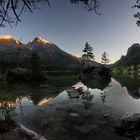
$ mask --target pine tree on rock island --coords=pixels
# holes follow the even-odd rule
[[[93,48],[88,44],[90,43],[86,42],[84,50],[83,49],[84,54],[82,55],[82,59],[83,65],[87,66],[88,68],[90,65],[90,61],[95,59],[95,57],[93,53]]]
[[[109,55],[105,52],[103,52],[101,59],[101,63],[105,65],[109,63],[110,63],[111,59],[110,61]]]

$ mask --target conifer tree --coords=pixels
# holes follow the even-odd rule
[[[93,53],[93,48],[88,44],[90,43],[86,42],[84,50],[83,49],[84,54],[82,56],[82,60],[84,65],[87,65],[89,68],[90,64],[90,62],[92,59],[93,61],[95,57]]]
[[[110,61],[108,54],[105,52],[102,54],[101,61],[101,63],[105,65],[109,63]]]

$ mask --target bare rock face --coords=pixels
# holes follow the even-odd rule
[[[125,56],[121,56],[121,58],[112,65],[117,66],[124,64],[123,65],[127,63],[129,64],[133,64],[135,61],[135,64],[139,64],[140,62],[140,44],[136,43],[134,44],[130,47],[128,48],[127,53]]]
[[[134,44],[128,49],[127,53],[127,57],[134,56],[135,55],[139,55],[140,51],[140,44],[136,43]]]

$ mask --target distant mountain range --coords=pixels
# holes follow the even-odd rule
[[[81,58],[79,58],[68,53],[62,50],[56,45],[40,37],[37,37],[32,40],[34,41],[31,41],[26,44],[22,43],[23,42],[10,36],[0,36],[0,61],[4,61],[13,62],[15,63],[20,61],[24,63],[29,61],[32,55],[32,53],[37,53],[39,56],[41,60],[46,66],[51,67],[55,66],[56,67],[80,67],[81,65]],[[121,58],[113,64],[110,65],[110,67],[114,67],[122,65],[139,64],[140,64],[140,44],[136,43],[129,48],[126,55],[125,56],[121,56]],[[97,62],[93,61],[90,62],[91,66],[100,66],[101,64]]]
[[[56,45],[52,43],[51,43],[44,39],[40,37],[37,37],[32,41],[26,44],[23,44],[20,40],[12,38],[11,36],[0,36],[0,61],[16,62],[17,61],[28,61],[31,57],[32,53],[37,53],[39,56],[42,62],[48,66],[69,67],[77,67],[81,66],[81,59],[66,52],[62,50]],[[100,65],[100,64],[92,60],[91,65],[96,65],[94,66]]]
[[[134,44],[130,47],[128,48],[127,53],[125,56],[121,56],[121,58],[113,64],[110,66],[117,67],[115,66],[125,65],[123,66],[127,65],[136,64],[140,64],[140,44],[136,43]]]

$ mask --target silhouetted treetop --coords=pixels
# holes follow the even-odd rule
[[[21,21],[21,17],[22,13],[26,11],[33,12],[34,9],[40,8],[38,4],[42,2],[45,2],[50,8],[51,6],[51,0],[0,0],[0,27],[3,27],[8,24],[12,27],[13,22],[14,23],[16,24]],[[70,3],[75,4],[80,4],[84,5],[87,10],[89,11],[93,11],[97,14],[99,14],[101,13],[98,13],[99,5],[100,0],[68,0]],[[134,16],[137,20],[137,25],[140,26],[140,0],[136,0],[136,2],[134,4],[133,8],[137,9],[138,11]]]
[[[137,20],[136,24],[139,26],[140,26],[140,11],[139,13],[140,9],[140,0],[137,0],[134,6],[132,7],[138,10],[136,14],[134,14],[134,16]]]
[[[33,10],[37,8],[37,4],[40,2],[48,2],[46,3],[50,6],[49,0],[0,0],[0,27],[4,27],[6,24],[10,24],[8,25],[12,26],[12,23],[16,23],[16,24],[20,21],[22,20],[20,18],[21,16],[24,11],[28,11],[32,12]]]
[[[86,7],[88,10],[89,11],[90,11],[94,10],[96,14],[100,14],[98,12],[99,4],[99,0],[71,0],[71,3],[80,4],[78,3],[83,3]]]
[[[14,23],[16,24],[21,21],[21,16],[24,11],[34,12],[33,11],[34,9],[39,8],[38,3],[45,2],[50,8],[51,6],[50,1],[52,0],[0,0],[0,27],[4,27],[7,23],[8,24],[12,27],[13,22]],[[98,0],[68,0],[73,4],[80,4],[80,3],[84,5],[85,5],[85,6],[89,11],[93,10],[98,14],[97,10],[99,6],[98,5]]]
[[[109,55],[105,52],[103,52],[101,59],[101,63],[106,65],[107,64],[110,62]]]
[[[90,61],[95,59],[95,57],[93,53],[93,49],[89,44],[87,41],[85,44],[85,46],[83,50],[84,54],[82,55],[82,59],[84,66],[86,62],[88,67],[89,67],[90,63]]]

